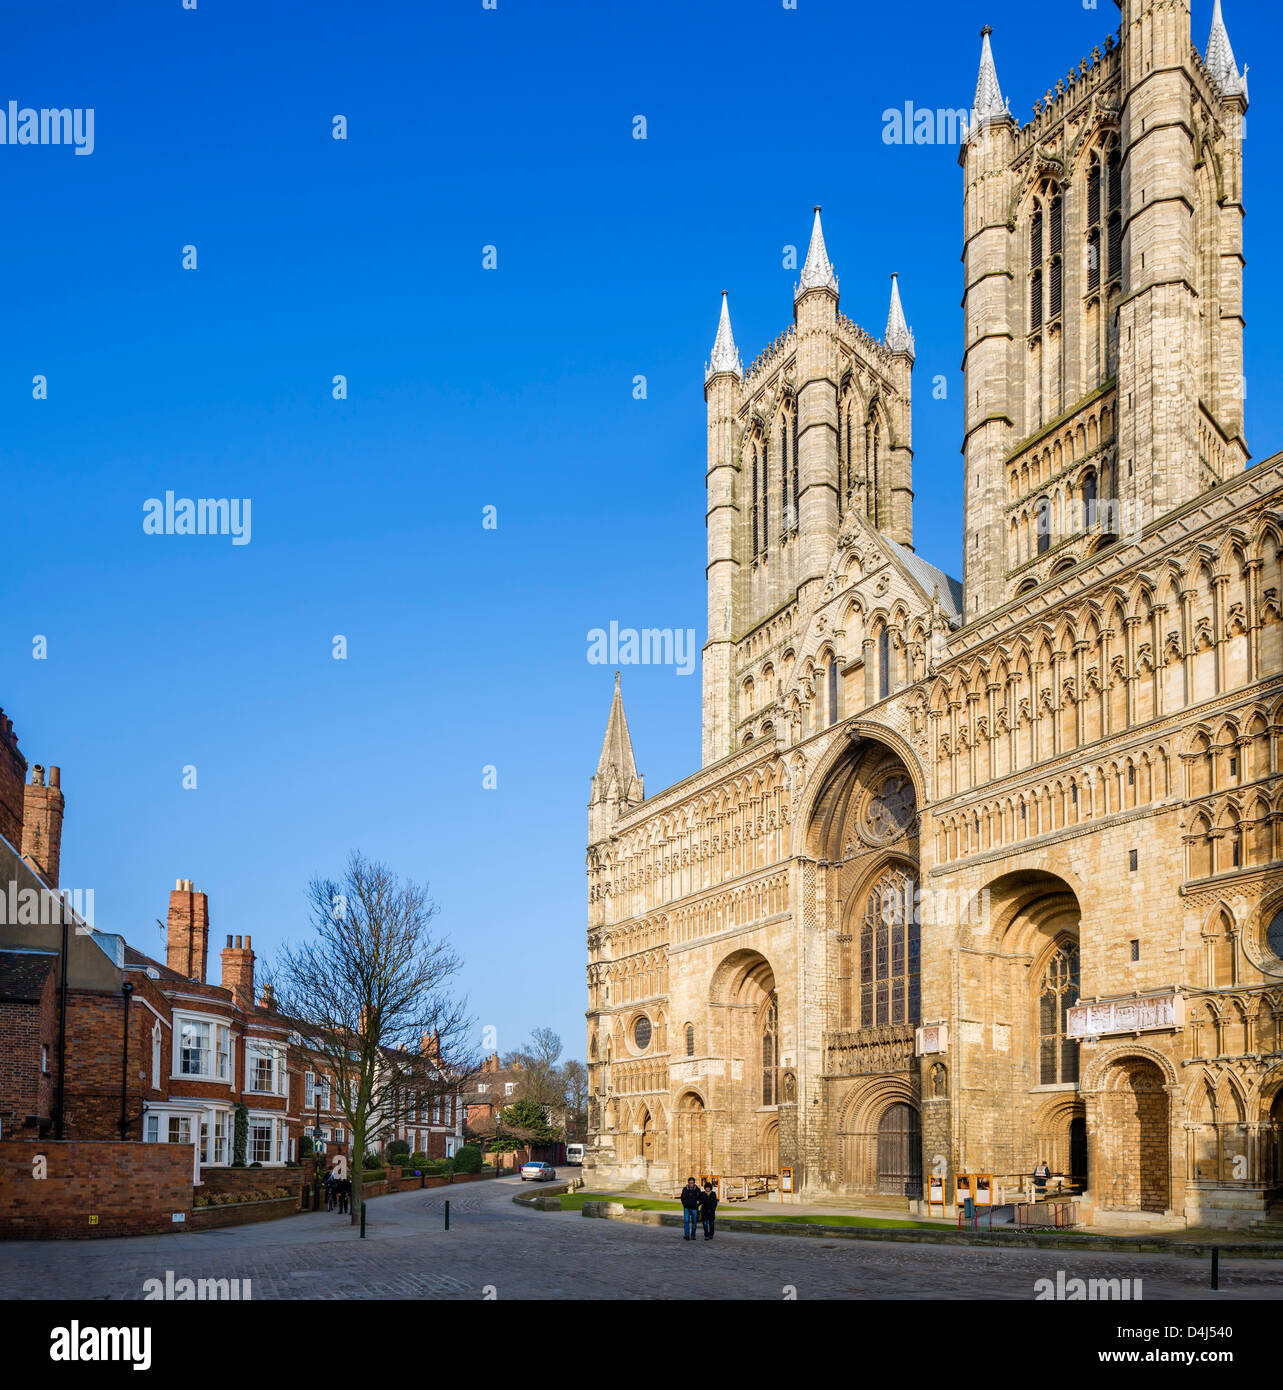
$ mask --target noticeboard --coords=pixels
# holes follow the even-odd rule
[[[993,1178],[991,1174],[979,1174],[974,1176],[974,1199],[976,1207],[993,1207]]]
[[[955,1179],[956,1193],[956,1206],[961,1207],[967,1199],[972,1196],[972,1176],[967,1174],[957,1174]]]
[[[781,1193],[793,1193],[793,1171],[792,1167],[783,1167],[780,1172],[780,1189]]]

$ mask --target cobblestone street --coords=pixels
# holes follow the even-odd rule
[[[451,1202],[451,1231],[443,1230],[443,1196],[415,1190],[371,1201],[366,1240],[337,1215],[320,1212],[273,1222],[201,1233],[89,1241],[9,1242],[0,1245],[0,1299],[141,1299],[146,1279],[166,1277],[250,1279],[252,1299],[687,1299],[728,1298],[813,1300],[946,1298],[1031,1300],[1037,1279],[1065,1277],[1142,1279],[1144,1299],[1283,1299],[1283,1261],[1222,1261],[1220,1292],[1210,1291],[1205,1261],[1125,1253],[1005,1250],[750,1234],[722,1234],[712,1242],[683,1243],[679,1231],[520,1208],[510,1200],[521,1185],[515,1178],[482,1183]]]

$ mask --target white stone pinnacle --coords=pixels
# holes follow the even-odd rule
[[[1225,96],[1240,95],[1247,97],[1246,68],[1240,75],[1222,14],[1221,0],[1215,0],[1211,28],[1206,50],[1205,65]]]
[[[896,353],[906,353],[912,358],[915,350],[914,337],[906,322],[899,292],[897,274],[892,272],[892,283],[890,307],[884,341],[888,349]]]
[[[795,300],[810,289],[829,288],[836,292],[838,288],[838,281],[833,267],[829,259],[824,240],[819,207],[814,208],[814,222],[808,252],[799,282],[795,289]]]
[[[728,372],[738,377],[742,377],[742,365],[733,337],[729,314],[727,292],[723,290],[720,318],[710,362],[707,366],[705,377],[706,381],[714,375],[721,372]]]
[[[982,52],[978,77],[973,104],[971,125],[973,130],[985,122],[1006,117],[1009,113],[1001,92],[990,43],[991,28],[987,24],[982,30]]]

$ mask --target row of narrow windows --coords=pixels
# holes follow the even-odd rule
[[[1121,277],[1121,161],[1116,145],[1106,152],[1094,152],[1088,174],[1085,247],[1087,288],[1090,292]],[[1063,309],[1064,251],[1064,200],[1061,188],[1048,179],[1034,202],[1029,231],[1030,279],[1030,331],[1035,331],[1060,317]]]
[[[784,416],[778,438],[781,450],[781,465],[779,469],[780,539],[784,539],[797,525],[799,493],[797,415],[795,410]],[[754,560],[766,554],[769,546],[771,477],[769,439],[760,437],[753,442],[751,462],[752,482],[751,524],[752,532],[752,555]]]
[[[863,469],[856,460],[855,411],[849,404],[842,410],[837,435],[839,515],[843,515],[854,505],[857,492],[863,487],[866,513],[875,527],[880,526],[880,464],[882,427],[875,400],[863,423]],[[757,560],[767,554],[771,537],[771,495],[773,487],[770,438],[759,436],[751,443],[751,523],[752,559]],[[782,457],[778,471],[780,540],[797,528],[799,511],[798,419],[795,407],[783,416],[777,440]]]

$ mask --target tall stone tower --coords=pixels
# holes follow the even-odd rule
[[[1193,47],[1188,0],[1122,0],[1122,26],[1035,102],[1033,121],[1020,128],[1003,99],[986,27],[970,128],[960,156],[965,182],[964,217],[964,617],[971,621],[1147,526],[1245,467],[1249,455],[1243,435],[1241,138],[1247,95],[1216,0],[1206,60]]]
[[[854,511],[898,545],[912,549],[911,375],[915,349],[894,275],[885,337],[879,341],[839,313],[838,278],[829,257],[817,206],[806,257],[794,292],[794,323],[763,352],[745,375],[733,336],[725,293],[714,347],[704,376],[708,426],[707,505],[708,639],[703,652],[703,764],[725,758],[738,744],[746,710],[744,641],[774,621],[779,626],[761,637],[770,647],[815,607],[830,567],[844,519]]]
[[[61,836],[65,802],[60,786],[60,769],[56,766],[50,766],[46,785],[45,769],[37,763],[32,770],[32,780],[25,788],[22,833],[22,852],[24,857],[35,866],[51,890],[59,887]]]

